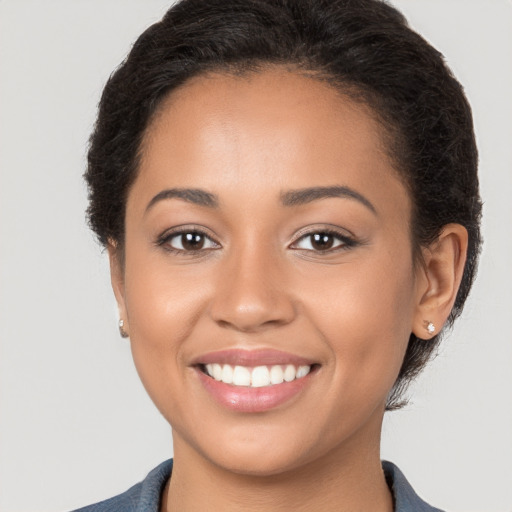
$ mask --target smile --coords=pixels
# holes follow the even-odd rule
[[[236,386],[258,388],[271,386],[294,381],[294,380],[303,378],[311,372],[311,365],[304,365],[298,366],[291,364],[283,365],[261,366],[251,367],[236,365],[213,363],[204,365],[204,372],[217,381]]]
[[[321,365],[316,361],[289,353],[270,349],[249,350],[237,349],[230,349],[203,354],[190,362],[203,388],[213,400],[223,407],[239,413],[261,413],[292,403],[312,385]]]

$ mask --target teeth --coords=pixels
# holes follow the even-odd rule
[[[284,366],[278,365],[274,365],[270,367],[264,366],[258,366],[253,368],[241,366],[233,366],[226,364],[223,365],[215,363],[205,365],[206,372],[209,376],[219,381],[236,386],[255,387],[264,387],[272,385],[280,384],[284,382],[292,382],[293,380],[302,378],[309,374],[311,370],[311,366],[307,365],[296,367],[290,364]]]
[[[222,377],[222,366],[219,364],[213,364],[212,367],[212,372],[210,372],[210,375],[214,375],[213,376],[215,379],[220,381]]]
[[[292,365],[287,365],[284,371],[284,379],[286,382],[290,382],[294,380],[296,376],[296,368]]]
[[[270,380],[271,384],[281,384],[284,380],[284,375],[282,367],[278,365],[273,365],[270,371]]]
[[[297,371],[296,378],[302,378],[306,376],[310,371],[310,366],[300,366]]]
[[[221,378],[222,382],[223,382],[227,384],[231,384],[233,381],[233,375],[234,371],[232,367],[231,366],[226,364],[227,365],[223,365],[222,370]]]
[[[233,378],[232,383],[237,386],[250,386],[251,382],[251,373],[249,369],[245,367],[241,366],[235,366],[233,373]]]
[[[251,382],[252,387],[262,387],[269,386],[271,382],[270,379],[270,372],[266,366],[261,366],[253,368]]]

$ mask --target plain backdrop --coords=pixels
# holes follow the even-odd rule
[[[0,511],[5,512],[64,511],[120,493],[145,476],[150,469],[173,454],[170,429],[146,395],[132,365],[129,344],[118,336],[116,309],[110,288],[106,258],[85,225],[86,192],[82,180],[86,147],[102,85],[141,31],[161,16],[171,2],[162,0],[0,0]],[[412,26],[442,51],[472,103],[480,152],[481,186],[485,207],[484,228],[485,244],[478,279],[463,315],[435,360],[411,390],[411,406],[385,417],[382,456],[398,464],[421,496],[435,505],[452,512],[512,512],[512,14],[512,2],[505,0],[398,0],[394,3],[406,13]]]

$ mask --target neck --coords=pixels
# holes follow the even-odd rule
[[[193,512],[207,510],[221,510],[226,512],[257,511],[279,512],[292,510],[303,511],[341,512],[346,511],[393,512],[392,496],[387,486],[380,462],[380,434],[373,443],[347,442],[342,446],[300,467],[277,474],[263,476],[235,473],[220,467],[198,453],[174,433],[175,452],[173,474],[164,494],[161,512]]]

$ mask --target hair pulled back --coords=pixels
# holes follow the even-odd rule
[[[89,189],[88,221],[104,247],[110,242],[123,247],[126,197],[137,174],[142,140],[156,110],[167,95],[192,77],[212,71],[239,73],[257,71],[269,65],[284,65],[313,74],[369,105],[386,129],[390,141],[388,149],[411,195],[413,205],[412,238],[414,252],[436,240],[446,223],[459,223],[467,229],[469,236],[467,259],[461,284],[448,324],[460,314],[474,278],[481,241],[479,226],[481,207],[478,189],[477,158],[471,111],[461,87],[444,63],[442,55],[408,27],[406,20],[397,10],[380,0],[181,0],[170,9],[161,21],[149,27],[137,40],[127,58],[110,77],[102,93],[97,121],[91,137],[85,176]],[[403,365],[388,401],[388,410],[403,404],[401,395],[409,382],[419,373],[436,349],[440,335],[426,341],[411,334]]]

